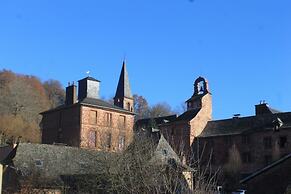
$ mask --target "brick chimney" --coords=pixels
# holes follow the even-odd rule
[[[65,104],[67,105],[71,105],[76,103],[77,101],[77,87],[74,83],[71,85],[69,84],[67,88],[66,86],[66,95]]]
[[[91,77],[87,77],[83,79],[78,81],[78,100],[82,100],[86,98],[90,98],[99,99],[100,81]]]

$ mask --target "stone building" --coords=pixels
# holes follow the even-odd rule
[[[124,150],[129,143],[131,142],[133,134],[134,115],[133,104],[133,98],[131,92],[128,76],[125,63],[123,62],[122,68],[114,100],[114,105],[100,99],[99,91],[100,81],[91,77],[87,77],[78,81],[78,96],[77,93],[77,87],[74,83],[66,88],[66,97],[65,104],[53,109],[40,113],[43,117],[41,122],[42,128],[42,143],[47,144],[63,144],[76,147],[87,148],[110,151],[114,152]]]
[[[174,149],[183,159],[183,161],[188,163],[191,156],[191,147],[196,137],[200,135],[209,121],[212,119],[212,96],[210,92],[207,80],[201,77],[199,77],[194,84],[194,94],[186,101],[187,107],[187,111],[171,121],[163,124],[159,126],[163,134],[170,144]]]
[[[186,101],[187,107],[187,111],[168,122],[159,124],[159,128],[167,140],[174,149],[183,159],[184,162],[190,164],[198,159],[203,164],[211,163],[213,169],[221,169],[227,164],[231,157],[230,148],[235,148],[239,154],[241,164],[238,169],[241,175],[247,175],[269,164],[274,161],[279,159],[287,154],[291,153],[291,148],[290,144],[291,138],[291,112],[280,112],[273,109],[263,102],[256,106],[256,116],[242,117],[236,114],[233,118],[220,120],[212,120],[212,96],[209,89],[208,83],[204,78],[200,77],[194,82],[194,93],[190,99]]]
[[[234,149],[238,151],[240,163],[237,168],[242,176],[247,175],[263,167],[268,165],[272,162],[278,160],[291,152],[290,139],[291,141],[291,112],[280,112],[270,108],[267,103],[262,103],[256,106],[256,114],[253,116],[245,117],[241,117],[237,115],[229,119],[209,121],[203,131],[198,137],[193,149],[196,154],[202,155],[202,148],[203,150],[203,154],[202,158],[204,162],[211,159],[212,166],[217,169],[223,167],[230,161],[233,156]]]

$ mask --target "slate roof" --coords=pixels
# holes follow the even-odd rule
[[[268,130],[273,130],[274,128],[274,123],[272,122],[278,118],[283,121],[283,126],[281,126],[282,129],[285,128],[291,127],[291,112],[286,112],[284,113],[266,114],[247,117],[241,117],[229,119],[222,120],[210,121],[207,124],[205,128],[199,136],[200,137],[208,137],[228,135],[232,135],[252,133],[252,132]]]
[[[135,125],[139,127],[151,127],[153,126],[149,126],[153,123],[158,126],[158,125],[173,121],[177,118],[177,117],[176,113],[175,115],[170,115],[161,117],[157,117],[151,118],[140,119],[136,121]]]
[[[125,61],[123,61],[123,64],[120,76],[115,96],[115,98],[121,97],[121,98],[123,97],[132,98],[132,96],[129,82],[128,73],[127,73]]]
[[[15,157],[13,160],[15,169],[22,173],[19,173],[24,177],[33,173],[33,170],[40,174],[40,178],[44,178],[48,180],[58,180],[60,177],[60,175],[89,174],[97,174],[102,172],[102,166],[104,163],[104,157],[111,157],[110,153],[103,152],[64,146],[49,145],[43,144],[38,144],[20,143]]]
[[[62,146],[42,144],[20,143],[17,150],[16,155],[13,160],[13,167],[8,168],[10,172],[8,174],[4,174],[4,180],[10,180],[7,176],[11,176],[11,170],[16,173],[20,182],[26,180],[28,176],[38,175],[40,183],[52,185],[61,185],[63,182],[62,177],[68,177],[78,175],[96,175],[105,173],[106,168],[103,168],[106,166],[105,162],[109,159],[114,157],[117,154],[113,153],[103,152],[66,146]],[[151,161],[157,162],[162,165],[166,164],[171,159],[175,160],[177,164],[181,164],[182,165],[177,155],[162,135],[161,135],[159,140],[155,144],[153,148],[154,150],[154,154]]]
[[[132,114],[134,114],[134,113],[127,110],[114,105],[107,102],[103,100],[99,99],[90,98],[86,98],[81,101],[77,103],[84,105],[94,106],[102,108],[107,108],[120,111],[125,112]]]
[[[201,94],[194,94],[190,97],[192,98],[189,98],[186,102],[192,101],[195,100],[200,99],[208,93],[209,93],[208,91],[207,93]]]
[[[176,165],[177,165],[185,169],[190,171],[194,171],[193,169],[188,166],[183,164],[180,159],[179,157],[162,134],[160,134],[160,138],[155,148],[155,150],[152,160],[151,158],[151,162],[157,162],[161,165],[166,165],[174,161]]]
[[[100,82],[102,82],[92,77],[88,76],[89,77],[86,77],[78,81],[78,82],[82,82],[81,81],[86,79],[87,80],[95,81]]]
[[[187,122],[192,120],[198,113],[201,109],[199,108],[195,109],[191,109],[185,112],[176,118],[174,121],[185,121]]]
[[[53,109],[48,110],[41,113],[39,114],[44,114],[50,112],[55,111],[68,107],[79,105],[94,106],[94,107],[110,109],[112,110],[119,111],[131,114],[136,114],[120,107],[116,106],[105,101],[100,99],[90,98],[85,98],[72,105],[67,106],[65,105],[61,105]]]

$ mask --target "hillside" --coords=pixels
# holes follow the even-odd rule
[[[22,135],[22,142],[40,142],[41,136],[40,123],[41,119],[40,112],[57,106],[63,102],[65,97],[65,93],[62,86],[59,81],[53,80],[49,80],[42,83],[39,78],[34,76],[18,74],[5,69],[0,71],[0,124],[1,140],[2,142]]]

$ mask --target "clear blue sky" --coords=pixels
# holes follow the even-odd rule
[[[265,100],[274,107],[284,111],[291,111],[291,0],[274,1],[268,0],[152,0],[7,0],[0,0],[0,69],[9,69],[18,73],[37,75],[43,80],[52,79],[60,80],[64,86],[70,81],[78,80],[86,76],[85,72],[90,70],[92,76],[101,80],[101,95],[107,98],[114,95],[124,55],[126,55],[129,75],[133,92],[145,96],[151,104],[165,101],[175,108],[192,95],[194,79],[200,75],[208,78],[213,96],[213,109],[215,118],[229,118],[235,113],[246,115],[253,115],[255,105],[261,100]]]

